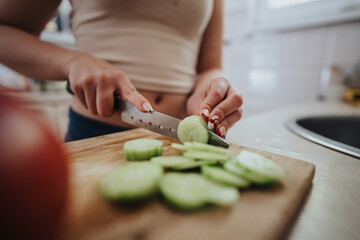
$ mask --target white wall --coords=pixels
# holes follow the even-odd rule
[[[355,22],[282,32],[271,32],[249,35],[246,31],[247,18],[246,1],[242,0],[237,1],[231,0],[225,0],[225,17],[224,50],[223,55],[224,75],[244,94],[244,117],[290,104],[317,98],[321,91],[320,86],[323,70],[328,70],[330,66],[335,64],[345,73],[349,73],[354,66],[356,62],[360,60],[360,22]]]

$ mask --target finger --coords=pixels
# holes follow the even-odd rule
[[[217,78],[217,79],[213,81],[210,85],[205,98],[200,105],[200,112],[204,117],[204,118],[208,120],[209,116],[209,114],[213,108],[217,105],[223,100],[226,95],[229,88],[229,84],[226,79],[222,78]]]
[[[153,109],[151,105],[146,98],[141,95],[130,82],[127,78],[125,82],[124,80],[121,84],[120,93],[122,97],[123,98],[134,105],[135,106],[141,111],[144,112],[153,112]]]
[[[96,100],[97,113],[101,116],[108,117],[112,115],[114,111],[114,88],[108,87],[110,86],[99,85],[97,89]]]
[[[235,90],[230,88],[229,93],[225,100],[220,103],[211,111],[208,126],[211,130],[212,129],[217,126],[215,125],[223,119],[228,115],[240,108],[243,102],[242,96],[235,91]]]
[[[233,126],[236,122],[240,120],[242,116],[242,109],[238,109],[230,114],[219,123],[217,129],[217,135],[224,138],[229,128]]]
[[[86,109],[88,108],[86,102],[84,92],[82,88],[80,86],[74,85],[74,87],[72,87],[72,92],[73,90],[74,94]]]
[[[89,78],[90,79],[85,79],[83,83],[84,89],[85,100],[87,105],[88,110],[93,114],[95,115],[99,114],[97,113],[96,102],[96,88],[93,81]]]

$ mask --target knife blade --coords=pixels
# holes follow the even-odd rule
[[[122,99],[118,96],[114,96],[114,106],[115,110],[120,110],[121,120],[131,125],[144,128],[155,132],[163,135],[178,139],[177,132],[178,126],[181,120],[165,114],[155,111],[148,113],[144,113],[140,111],[132,104]],[[208,130],[210,136],[208,144],[210,144],[227,148],[229,147],[229,143],[227,141]]]

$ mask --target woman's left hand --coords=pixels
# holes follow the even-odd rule
[[[187,101],[187,111],[189,115],[202,115],[208,122],[208,129],[215,129],[218,136],[225,138],[226,131],[234,124],[242,118],[242,109],[240,108],[243,102],[242,96],[230,84],[225,78],[221,77],[212,80],[204,86],[197,87],[194,92]]]

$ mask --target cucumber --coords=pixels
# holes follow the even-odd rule
[[[226,161],[230,159],[231,158],[223,154],[207,152],[203,151],[186,151],[183,155],[184,157],[201,160],[208,161]]]
[[[194,115],[186,118],[181,121],[178,126],[177,133],[179,140],[181,143],[190,142],[198,142],[207,143],[209,139],[209,134],[206,121],[203,117]]]
[[[158,188],[158,184],[163,174],[163,169],[160,165],[149,162],[134,162],[122,165],[112,170],[101,179],[100,184],[100,192],[103,198],[111,202],[134,202],[142,200],[147,198],[153,194]]]
[[[185,142],[184,145],[185,150],[203,151],[208,152],[223,154],[235,155],[237,153],[233,151],[222,147],[215,146],[208,144],[197,142]]]
[[[193,173],[166,173],[160,182],[160,189],[162,194],[167,202],[174,207],[181,210],[193,210],[205,207],[206,205],[211,204],[223,206],[230,206],[236,203],[239,198],[239,194],[236,188],[222,186],[208,180],[199,174]]]
[[[124,144],[124,149],[125,159],[128,160],[148,160],[153,157],[161,155],[163,151],[163,145],[162,141],[157,140],[153,139],[138,139],[134,140],[128,141]]]
[[[276,181],[280,180],[285,177],[286,173],[284,169],[279,165],[275,163],[269,159],[259,154],[248,151],[242,151],[236,158],[237,164],[246,169],[252,181],[256,180],[261,182],[268,183],[272,181]]]
[[[151,158],[151,162],[158,164],[165,168],[170,168],[178,166],[184,164],[193,163],[194,161],[195,160],[191,159],[178,155],[179,156],[174,155],[176,156],[160,156]]]
[[[202,166],[201,169],[202,174],[209,179],[219,183],[234,187],[239,187],[243,188],[247,187],[251,184],[248,180],[241,177],[237,175],[231,173],[221,168],[217,167],[206,166]]]

